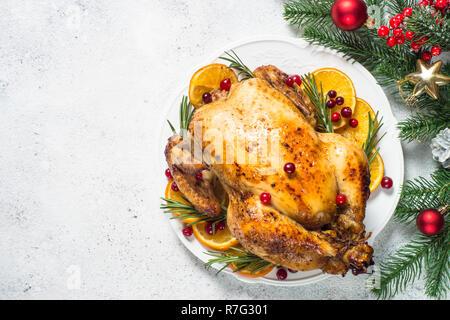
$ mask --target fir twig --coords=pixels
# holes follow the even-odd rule
[[[315,1],[313,2],[309,0],[297,0],[295,1],[289,1],[284,4],[284,12],[283,16],[290,24],[299,28],[305,26],[305,25],[318,27],[319,26],[322,28],[333,23],[330,14],[331,8],[335,0],[329,0]]]
[[[233,272],[237,272],[239,271],[246,270],[253,274],[257,272],[265,269],[272,265],[272,263],[268,262],[261,258],[255,255],[241,249],[233,247],[230,247],[230,250],[225,252],[221,251],[209,251],[205,253],[215,258],[213,258],[207,261],[204,265],[206,268],[210,268],[214,264],[223,264],[223,266],[218,270],[216,274],[220,273],[222,271],[229,266],[231,265],[235,266]]]
[[[334,132],[333,125],[331,119],[331,113],[326,105],[326,98],[323,92],[322,83],[320,83],[320,89],[318,86],[314,75],[309,73],[305,76],[302,76],[302,80],[304,87],[304,91],[308,97],[316,111],[317,117],[319,124],[318,128],[324,132],[332,133]]]
[[[419,212],[425,208],[437,208],[450,203],[450,170],[442,168],[432,173],[429,179],[423,177],[419,177],[405,182],[402,187],[400,199],[394,215],[394,219],[399,222],[408,223],[414,222]]]
[[[188,130],[191,121],[195,110],[189,100],[186,96],[183,96],[180,105],[179,113],[180,121],[180,129],[179,133],[182,138],[184,139]],[[173,125],[168,119],[167,121],[171,129],[174,134],[176,133],[176,130]]]
[[[379,112],[376,113],[375,118],[372,119],[371,112],[368,113],[369,119],[369,132],[365,142],[362,147],[367,157],[369,164],[371,164],[375,158],[378,153],[379,149],[377,146],[384,136],[385,136],[386,132],[379,138],[377,138],[377,134],[383,125],[383,117],[381,117],[378,122],[377,120]]]
[[[174,215],[171,219],[177,219],[182,220],[194,218],[194,219],[198,219],[186,225],[191,226],[195,224],[205,222],[212,223],[213,229],[213,233],[215,233],[215,225],[219,222],[226,220],[226,207],[222,207],[222,214],[218,217],[213,218],[199,212],[195,208],[186,198],[183,198],[186,203],[181,202],[174,200],[165,198],[161,198],[165,203],[160,204],[160,209],[164,210],[163,213],[172,213],[170,214],[178,213],[178,215]]]
[[[437,236],[429,237],[419,234],[409,243],[404,246],[389,257],[386,261],[382,262],[380,267],[381,277],[379,282],[379,286],[371,289],[372,293],[379,298],[384,299],[390,298],[405,290],[407,286],[413,284],[415,280],[419,278],[423,271],[423,263],[425,259],[429,262],[439,261],[439,256],[436,252],[436,245],[442,242],[442,237],[446,237],[446,231]]]
[[[238,72],[238,77],[242,76],[241,80],[245,80],[250,78],[254,78],[255,76],[251,70],[245,65],[236,53],[232,50],[229,51],[231,52],[225,52],[225,56],[222,56],[218,58],[226,61],[230,63],[228,68],[236,69]]]

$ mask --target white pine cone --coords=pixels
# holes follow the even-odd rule
[[[436,137],[431,140],[431,146],[433,157],[433,159],[441,163],[443,167],[447,169],[450,168],[450,128],[445,128],[438,133]]]

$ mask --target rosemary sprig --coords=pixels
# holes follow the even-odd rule
[[[313,74],[308,73],[306,76],[302,76],[302,80],[304,85],[304,91],[307,95],[311,102],[317,113],[317,118],[319,121],[319,129],[325,132],[330,133],[334,133],[333,125],[331,119],[331,113],[326,105],[326,98],[323,92],[322,84],[320,82],[320,90],[317,84],[315,77]]]
[[[191,102],[189,100],[186,96],[183,96],[180,105],[180,110],[179,114],[180,118],[180,133],[179,131],[180,136],[184,139],[186,134],[188,130],[189,125],[191,121],[195,110],[192,106]],[[169,120],[167,120],[168,123],[173,133],[175,134],[176,132],[175,128]]]
[[[238,72],[238,77],[242,76],[241,80],[245,80],[251,78],[255,78],[255,76],[251,70],[247,67],[233,50],[230,50],[230,52],[225,52],[226,56],[222,56],[218,58],[226,61],[230,63],[228,68],[232,68],[237,70]]]
[[[253,274],[257,272],[266,269],[273,264],[255,255],[241,249],[233,247],[230,247],[231,250],[226,252],[220,251],[209,251],[204,253],[216,258],[211,259],[203,265],[207,268],[210,268],[214,264],[225,264],[216,272],[216,275],[232,264],[236,268],[232,271],[235,272],[246,270]]]
[[[184,196],[183,199],[187,202],[185,203],[174,200],[165,198],[160,198],[167,203],[160,204],[160,209],[164,210],[163,213],[180,213],[171,217],[171,219],[177,219],[181,220],[193,218],[198,219],[186,225],[191,226],[198,223],[205,222],[212,223],[213,230],[213,234],[215,234],[215,228],[217,223],[226,220],[226,207],[222,207],[222,215],[213,218],[199,212],[195,208]]]
[[[369,164],[371,164],[375,158],[378,153],[379,149],[377,146],[384,136],[385,136],[386,132],[379,138],[377,138],[377,134],[383,125],[383,117],[377,120],[379,113],[378,111],[375,116],[373,119],[369,111],[368,115],[369,117],[369,132],[365,142],[362,147],[368,159]]]

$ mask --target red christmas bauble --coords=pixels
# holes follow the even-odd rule
[[[340,29],[348,31],[354,30],[362,26],[367,19],[367,7],[363,0],[336,0],[333,5],[331,9],[331,16],[334,22]]]
[[[425,209],[420,212],[416,219],[416,223],[419,230],[424,234],[428,236],[432,236],[440,234],[444,226],[444,218],[442,214],[438,210],[431,208]]]

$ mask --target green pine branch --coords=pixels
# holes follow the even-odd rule
[[[412,8],[416,6],[417,4],[415,0],[383,0],[386,4],[389,10],[388,11],[389,16],[396,16],[394,15],[399,14],[403,13],[404,8]]]
[[[388,299],[403,291],[416,280],[421,276],[425,269],[427,272],[427,278],[433,282],[428,284],[426,294],[432,297],[439,298],[445,298],[449,284],[448,279],[448,261],[443,262],[442,246],[448,252],[448,226],[441,234],[432,237],[428,237],[421,234],[416,235],[413,240],[398,250],[380,265],[380,273],[381,277],[377,286],[371,289],[372,293],[379,299]]]
[[[407,18],[406,22],[408,31],[413,31],[417,35],[426,36],[430,39],[426,42],[435,46],[440,46],[443,51],[446,51],[450,49],[450,25],[449,20],[450,14],[448,9],[446,15],[438,11],[432,15],[430,11],[425,9],[421,9],[417,6],[414,10],[412,16]],[[437,19],[439,23],[436,23]]]
[[[290,25],[295,26],[299,28],[306,26],[312,27],[316,27],[320,26],[322,28],[333,24],[330,14],[330,10],[335,0],[309,1],[311,0],[298,0],[296,1],[289,1],[284,4],[284,12],[283,17],[288,21]]]
[[[400,199],[394,215],[394,219],[399,222],[410,223],[414,221],[421,210],[425,208],[438,208],[444,205],[450,205],[450,170],[440,168],[431,174],[430,178],[419,177],[405,182],[402,187]]]

